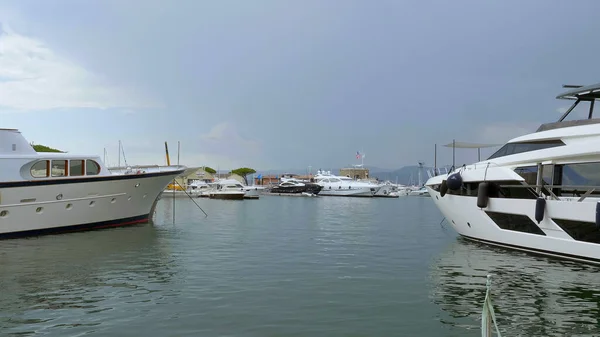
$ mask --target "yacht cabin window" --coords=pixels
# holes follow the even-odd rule
[[[32,177],[37,178],[43,178],[48,177],[49,173],[50,162],[47,160],[43,160],[45,161],[39,161],[32,165],[32,166],[30,170]]]
[[[83,176],[84,174],[84,160],[70,160],[69,163],[69,175],[72,176]]]
[[[568,164],[562,165],[562,185],[583,186],[600,186],[600,163],[577,163],[575,164]]]
[[[33,178],[59,177],[72,176],[98,175],[100,171],[100,166],[95,160],[85,160],[79,159],[77,160],[44,160],[38,161],[31,166],[30,173]]]
[[[51,169],[51,176],[54,177],[62,177],[67,175],[67,160],[52,160]]]
[[[544,149],[561,146],[565,145],[561,140],[557,139],[555,140],[550,140],[534,141],[511,143],[507,143],[501,148],[489,157],[488,160],[505,156],[510,155],[527,152]]]
[[[98,175],[100,171],[100,166],[96,161],[88,159],[87,161],[86,159],[86,175]]]

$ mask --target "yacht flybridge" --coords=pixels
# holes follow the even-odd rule
[[[37,153],[17,129],[0,129],[0,237],[8,237],[34,235],[58,232],[118,226],[146,222],[152,215],[153,206],[159,195],[174,178],[187,171],[184,166],[155,167],[151,170],[145,171],[139,170],[122,173],[111,172],[98,156],[76,155],[65,153]]]
[[[467,238],[491,244],[581,261],[600,263],[600,118],[593,118],[594,104],[600,97],[600,83],[588,86],[564,86],[570,90],[556,97],[575,101],[557,122],[541,125],[536,132],[512,139],[486,160],[467,166],[455,168],[448,174],[433,177],[427,181],[426,186],[436,205],[459,234]],[[588,118],[581,120],[565,121],[566,117],[582,102],[589,103]]]

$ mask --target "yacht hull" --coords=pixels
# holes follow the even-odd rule
[[[128,225],[147,222],[151,216],[154,205],[158,197],[175,176],[181,173],[185,170],[174,170],[165,172],[141,174],[100,176],[92,178],[76,178],[32,181],[0,182],[0,236],[5,238],[66,232]]]
[[[323,196],[333,196],[356,197],[373,197],[375,191],[369,187],[347,188],[337,188],[330,186],[324,186],[318,195]]]
[[[438,191],[428,187],[429,192],[436,205],[448,221],[460,235],[466,238],[490,244],[551,256],[591,263],[600,264],[600,244],[582,241],[583,237],[589,238],[599,231],[595,224],[596,208],[597,199],[587,199],[581,202],[563,200],[559,201],[547,200],[543,220],[538,223],[535,219],[536,205],[536,199],[490,198],[487,207],[483,209],[477,208],[477,197],[446,194],[443,198]],[[569,229],[574,222],[578,224],[577,234]],[[566,232],[563,228],[569,230],[573,236]]]
[[[244,193],[213,193],[208,197],[211,199],[231,200],[243,200],[245,195]]]
[[[318,195],[322,189],[322,186],[315,184],[305,184],[302,186],[277,186],[272,188],[270,193],[283,194],[295,194],[308,193]]]

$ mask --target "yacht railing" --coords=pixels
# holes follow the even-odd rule
[[[544,189],[544,191],[549,193],[553,200],[560,200],[567,198],[572,198],[572,197],[564,196],[558,197],[551,189],[557,189],[566,190],[573,193],[573,197],[577,197],[580,198],[576,202],[581,202],[591,195],[594,191],[600,191],[600,186],[578,185],[555,185],[543,184],[539,185],[535,184],[528,184],[523,181],[522,185],[499,185],[499,187],[508,188],[524,188],[531,189],[535,194],[537,188]],[[578,192],[585,192],[582,194],[576,192]]]

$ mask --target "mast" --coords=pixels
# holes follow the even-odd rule
[[[437,144],[434,144],[434,176],[437,176]]]

